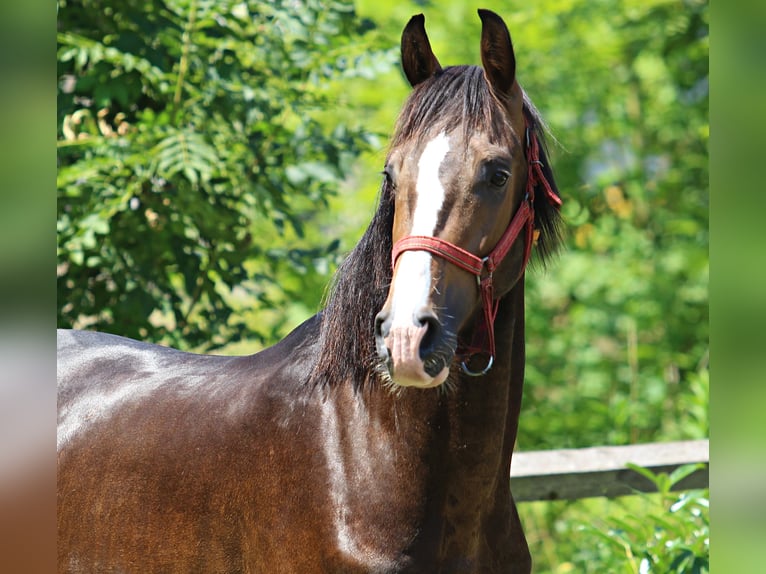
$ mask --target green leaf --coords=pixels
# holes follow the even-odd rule
[[[704,469],[706,465],[703,463],[698,463],[694,464],[689,464],[681,466],[677,468],[670,474],[669,479],[671,486],[676,484],[688,476],[689,476],[698,470]]]
[[[80,221],[80,228],[87,232],[104,235],[109,233],[110,228],[108,220],[103,219],[100,215],[95,213],[87,216]]]
[[[651,481],[654,485],[658,487],[661,480],[661,475],[656,474],[649,469],[632,463],[626,463],[626,467],[636,472]]]
[[[194,187],[200,182],[205,183],[209,182],[214,173],[220,169],[220,163],[215,149],[207,143],[202,135],[188,130],[173,133],[163,139],[153,148],[152,153],[154,158],[153,169],[157,175],[168,180],[179,174],[183,175]]]

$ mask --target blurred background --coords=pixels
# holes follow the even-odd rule
[[[479,63],[479,6],[497,11],[508,24],[516,51],[518,79],[551,127],[551,160],[563,198],[567,235],[564,252],[546,270],[537,265],[527,275],[527,375],[517,451],[707,438],[709,434],[709,171],[709,12],[707,2],[698,0],[484,1],[478,6],[458,0],[386,3],[366,1],[215,2],[198,0],[59,1],[57,21],[57,326],[101,330],[201,353],[249,354],[277,341],[320,308],[334,269],[359,238],[374,211],[389,134],[409,89],[398,65],[400,32],[412,14],[423,12],[434,51],[443,65]],[[657,496],[521,504],[520,509],[538,572],[704,572],[709,557],[709,510],[706,490],[690,500]]]

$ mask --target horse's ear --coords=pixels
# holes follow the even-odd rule
[[[516,62],[509,32],[505,23],[498,15],[491,11],[479,8],[478,12],[482,22],[481,57],[485,74],[496,95],[506,97],[510,96],[515,79]]]
[[[443,70],[432,51],[424,26],[425,19],[422,13],[412,17],[404,29],[401,40],[401,54],[403,70],[409,82],[413,87]]]

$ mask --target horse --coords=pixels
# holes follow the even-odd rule
[[[560,198],[547,157],[544,122],[516,80],[516,61],[508,29],[498,14],[481,9],[481,66],[441,66],[430,47],[422,14],[411,17],[401,37],[401,63],[412,90],[400,113],[388,151],[376,212],[360,241],[340,265],[323,309],[273,346],[251,356],[202,356],[103,333],[67,330],[58,332],[58,571],[115,573],[376,572],[531,572],[531,558],[508,481],[521,404],[524,372],[524,276],[533,248],[544,263],[560,244]]]

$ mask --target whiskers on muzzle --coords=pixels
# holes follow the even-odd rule
[[[422,367],[426,374],[436,379],[447,368],[448,376],[439,384],[434,385],[403,385],[396,382],[396,376],[390,352],[386,349],[378,346],[378,352],[369,358],[370,369],[377,381],[393,394],[399,396],[410,386],[420,390],[431,388],[437,389],[441,393],[450,393],[456,389],[459,377],[460,367],[460,361],[456,358],[457,335],[451,331],[442,328],[437,341],[428,341],[421,350]]]

